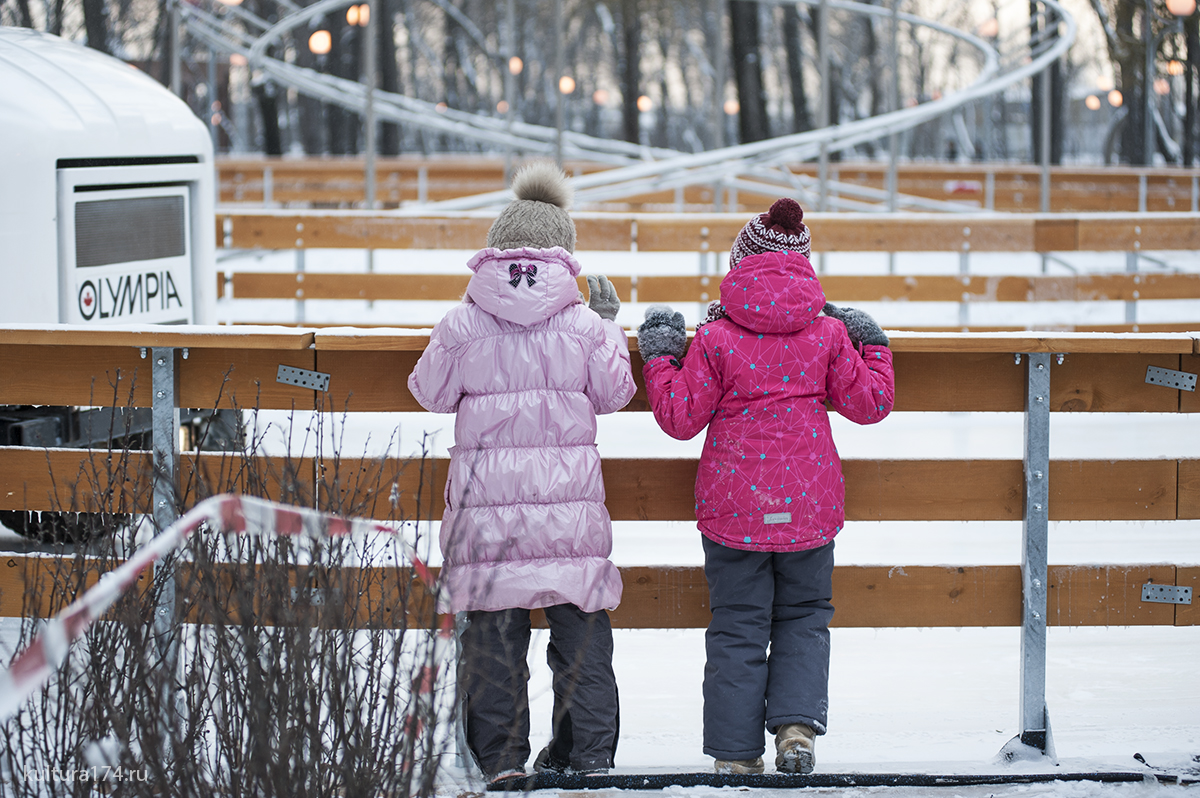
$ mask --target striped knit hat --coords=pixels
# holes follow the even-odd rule
[[[803,223],[803,210],[794,199],[784,197],[773,203],[768,212],[753,217],[739,233],[731,249],[729,267],[734,268],[743,257],[775,251],[796,252],[810,258],[810,237],[808,229]]]

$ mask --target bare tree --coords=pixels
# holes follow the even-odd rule
[[[757,3],[730,0],[729,9],[732,37],[732,57],[739,104],[739,133],[741,141],[745,143],[762,140],[770,137],[770,133],[760,51],[759,10]]]

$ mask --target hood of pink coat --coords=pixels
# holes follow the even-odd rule
[[[526,327],[543,321],[581,299],[576,279],[582,269],[572,255],[560,246],[547,249],[524,248],[505,250],[485,248],[469,259],[468,266],[473,272],[467,291],[469,299],[494,316]]]
[[[723,279],[720,287],[722,304],[729,318],[742,327],[760,333],[790,333],[805,327],[821,312],[826,301],[822,288],[808,259],[796,252],[770,252],[744,257]]]

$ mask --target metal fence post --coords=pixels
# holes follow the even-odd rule
[[[156,527],[161,532],[178,518],[179,427],[178,392],[178,375],[175,363],[176,349],[169,347],[153,347],[151,351],[152,362],[153,496],[153,515]],[[178,655],[178,641],[175,610],[176,578],[172,563],[168,560],[155,568],[155,579],[159,587],[153,623],[155,641],[162,669],[167,679],[160,709],[165,757],[169,768],[170,736],[173,723],[174,684]]]
[[[1049,720],[1045,696],[1046,679],[1048,543],[1050,355],[1046,353],[1027,354],[1027,385],[1024,421],[1024,455],[1025,501],[1023,524],[1022,578],[1023,591],[1020,692],[1020,742],[1052,757]]]
[[[1137,300],[1135,291],[1135,298],[1130,300],[1125,300],[1125,323],[1133,325],[1137,324]],[[1139,269],[1139,251],[1136,250],[1131,252],[1126,253],[1126,273],[1136,273]],[[1137,228],[1139,232],[1141,228]]]

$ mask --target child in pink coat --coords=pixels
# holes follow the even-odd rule
[[[609,610],[618,606],[622,591],[621,575],[609,558],[612,540],[596,437],[596,415],[614,412],[629,402],[635,390],[625,332],[614,321],[620,303],[608,280],[589,276],[590,304],[584,304],[576,283],[581,267],[573,256],[576,232],[567,210],[571,188],[555,165],[537,162],[517,173],[513,183],[514,199],[489,230],[487,246],[467,262],[472,274],[464,301],[438,323],[407,384],[415,398],[429,411],[456,414],[440,539],[452,609],[467,614],[459,688],[465,693],[466,735],[470,751],[489,781],[500,781],[522,774],[530,752],[527,661],[532,609],[544,609],[550,628],[549,654],[555,700],[551,743],[534,763],[538,770],[598,771],[611,767],[617,741],[618,711]]]
[[[718,772],[763,772],[764,730],[776,735],[776,766],[780,771],[806,773],[814,768],[813,742],[826,731],[834,538],[844,525],[844,480],[825,405],[859,424],[874,424],[885,418],[893,407],[894,379],[887,335],[863,312],[829,305],[809,260],[809,236],[799,204],[785,197],[744,226],[731,249],[730,270],[721,283],[721,300],[713,303],[684,358],[686,334],[682,315],[662,306],[649,308],[638,335],[648,396],[657,422],[672,438],[689,439],[708,427],[695,485],[696,512],[704,550],[712,619],[706,634],[707,659],[704,682],[704,752],[715,758]]]

